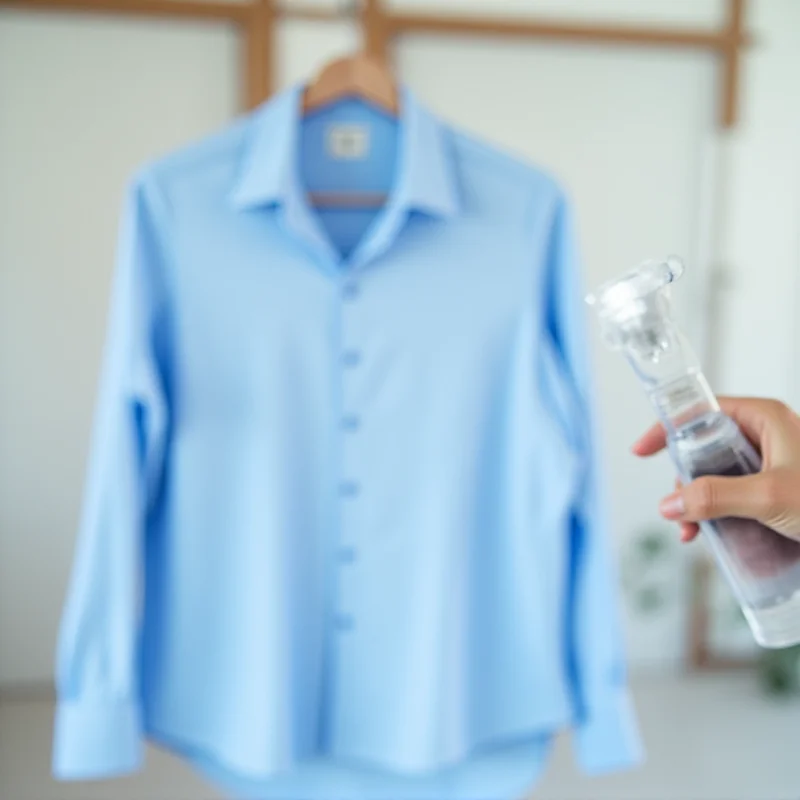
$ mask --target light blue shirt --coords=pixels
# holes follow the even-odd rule
[[[221,133],[147,167],[132,181],[122,233],[79,545],[58,647],[54,772],[61,779],[112,776],[139,768],[145,737],[179,753],[234,796],[288,800],[434,800],[439,797],[487,800],[524,794],[542,771],[553,733],[572,726],[579,764],[590,773],[629,767],[642,755],[628,695],[594,426],[574,233],[565,197],[550,177],[440,122],[404,90],[398,121],[354,99],[302,118],[299,89],[292,89]],[[305,191],[388,192],[384,209],[310,209]]]

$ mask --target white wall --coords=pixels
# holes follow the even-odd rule
[[[238,81],[238,55],[233,31],[221,26],[0,12],[0,682],[43,679],[50,675],[57,618],[73,547],[101,347],[104,337],[108,290],[123,186],[134,165],[228,120],[234,112]]]
[[[742,121],[724,144],[728,186],[725,223],[720,240],[721,288],[717,325],[718,383],[720,390],[732,393],[752,393],[781,397],[800,409],[800,326],[797,321],[800,310],[800,100],[797,95],[800,78],[800,4],[794,0],[762,0],[754,4],[750,20],[756,41],[744,64]]]
[[[224,26],[0,12],[0,559],[0,682],[47,679],[78,513],[121,191],[126,176],[141,161],[224,123],[234,113],[238,56],[233,32]],[[708,322],[721,345],[711,371],[722,389],[800,398],[795,358],[795,305],[800,298],[799,171],[800,118],[792,84],[800,74],[800,5],[794,0],[755,0],[750,20],[758,42],[744,62],[743,120],[734,134],[721,138],[714,133],[716,71],[708,55],[416,36],[402,40],[397,50],[400,73],[437,111],[553,169],[567,184],[578,206],[591,285],[645,258],[679,250],[695,261],[696,272],[678,290],[682,312],[700,341]],[[636,466],[626,448],[651,415],[622,360],[596,346],[613,494],[614,526],[621,544],[653,519],[656,499],[668,486],[670,470],[665,462]],[[722,17],[720,0],[598,0],[590,6],[576,0],[480,2],[438,3],[447,10],[540,14],[712,26]],[[302,80],[328,57],[351,50],[358,38],[351,23],[285,22],[279,39],[281,83]],[[718,291],[719,321],[705,314],[702,189],[713,151],[718,151],[715,191],[719,222],[714,254],[727,271],[728,289]],[[683,608],[655,623],[630,620],[629,635],[634,662],[674,663],[683,654]],[[629,392],[622,411],[611,387],[620,384]]]

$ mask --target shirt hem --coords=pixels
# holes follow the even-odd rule
[[[296,768],[307,766],[316,760],[328,758],[340,769],[352,771],[347,780],[354,786],[350,791],[341,789],[314,792],[308,790],[294,794],[283,789],[278,792],[265,787],[231,790],[234,785],[265,783],[289,778],[296,769],[256,772],[235,766],[215,752],[212,746],[194,741],[182,734],[173,733],[149,725],[145,730],[146,737],[154,744],[180,758],[207,782],[234,800],[323,800],[451,800],[519,800],[532,790],[543,773],[549,756],[553,737],[558,729],[530,729],[525,733],[490,738],[466,752],[461,758],[442,761],[440,766],[424,770],[410,770],[340,753],[323,753],[318,756],[298,759],[294,764]],[[535,761],[526,759],[524,778],[512,770],[513,775],[506,783],[499,777],[493,781],[491,789],[481,792],[444,788],[440,791],[421,792],[417,789],[398,790],[397,794],[380,792],[364,788],[379,777],[387,782],[440,781],[445,787],[449,782],[444,773],[466,765],[473,759],[523,744],[541,745],[541,758]],[[504,772],[503,766],[496,766],[499,776]]]

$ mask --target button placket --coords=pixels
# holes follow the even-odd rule
[[[352,615],[342,612],[334,614],[334,623],[337,630],[341,632],[347,632],[352,630],[356,624]]]
[[[343,366],[349,369],[357,367],[361,362],[362,356],[360,350],[353,347],[344,349],[341,358]]]
[[[342,348],[340,354],[340,413],[339,426],[341,461],[338,491],[340,504],[340,515],[339,538],[335,550],[335,560],[338,571],[339,594],[333,622],[335,630],[340,633],[352,631],[356,626],[356,611],[346,599],[351,593],[351,571],[358,557],[354,525],[358,509],[358,501],[362,491],[361,478],[354,466],[354,449],[357,445],[363,423],[360,412],[353,404],[354,387],[363,359],[363,354],[359,343],[355,337],[354,320],[362,294],[362,289],[358,276],[348,275],[340,284],[340,339]]]
[[[360,290],[357,280],[353,278],[348,278],[342,286],[342,297],[345,302],[353,302],[358,298]]]
[[[360,428],[360,416],[353,414],[346,414],[342,416],[341,425],[343,431],[354,433]]]
[[[342,498],[356,498],[360,492],[360,487],[357,481],[351,480],[341,480],[339,488],[339,493]]]

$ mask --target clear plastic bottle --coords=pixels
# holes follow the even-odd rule
[[[683,263],[673,256],[664,262],[648,261],[618,279],[605,284],[586,299],[598,313],[605,340],[614,349],[621,350],[637,374],[667,433],[668,449],[684,483],[703,475],[745,475],[760,471],[760,457],[732,419],[723,414],[691,348],[671,317],[668,286],[683,273]],[[752,520],[725,518],[701,523],[703,535],[742,608],[756,641],[763,647],[778,648],[800,643],[800,544]]]

